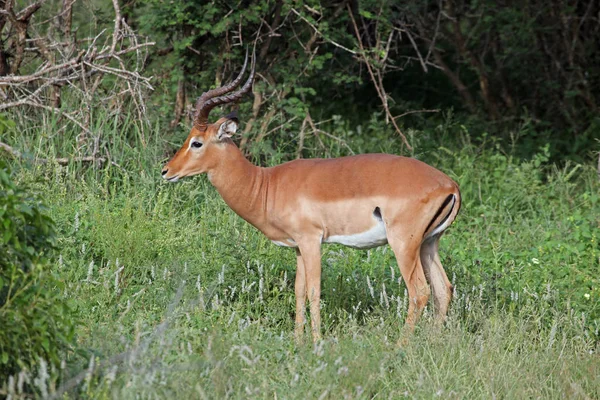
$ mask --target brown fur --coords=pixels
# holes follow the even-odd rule
[[[262,232],[270,239],[290,246],[297,245],[296,305],[296,336],[301,336],[306,322],[304,308],[307,295],[309,300],[313,339],[320,338],[320,315],[321,243],[331,236],[354,235],[365,232],[377,225],[374,213],[377,208],[385,227],[387,239],[394,252],[410,296],[407,325],[413,327],[429,298],[428,280],[432,287],[436,312],[440,320],[444,320],[453,291],[438,257],[438,242],[443,230],[430,237],[431,233],[443,223],[444,229],[452,223],[460,206],[460,194],[457,184],[440,171],[418,160],[386,154],[368,154],[330,159],[305,159],[293,161],[269,168],[261,168],[251,164],[230,139],[218,140],[217,132],[226,119],[222,118],[203,131],[193,128],[185,143],[163,170],[164,179],[207,173],[211,182],[228,205],[239,215]],[[200,150],[188,148],[192,138],[204,142]],[[454,201],[444,204],[449,195],[454,195]]]

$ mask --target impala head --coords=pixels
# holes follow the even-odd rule
[[[206,172],[212,168],[219,162],[220,156],[225,148],[229,139],[235,134],[238,124],[237,116],[233,113],[216,121],[213,125],[208,122],[209,113],[215,106],[235,102],[251,89],[255,73],[254,62],[254,56],[250,74],[247,80],[239,90],[232,92],[240,83],[246,68],[248,59],[247,54],[241,71],[235,80],[229,84],[203,93],[197,100],[193,127],[182,147],[178,150],[174,156],[165,166],[162,171],[163,178],[173,183],[182,177],[196,175]]]

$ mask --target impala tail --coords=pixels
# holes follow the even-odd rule
[[[429,224],[426,230],[425,229],[424,241],[434,237],[438,237],[452,224],[458,213],[461,205],[461,199],[460,192],[457,187],[454,193],[448,195],[443,202]]]

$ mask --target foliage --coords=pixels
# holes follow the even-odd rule
[[[83,108],[79,93],[63,87],[62,111],[85,113],[93,144],[110,162],[103,164],[55,163],[57,157],[90,154],[81,144],[82,128],[55,113],[34,113],[18,108],[0,117],[0,139],[24,155],[11,161],[16,185],[2,169],[1,223],[11,211],[10,251],[1,250],[0,300],[0,396],[90,398],[184,397],[285,398],[457,397],[461,398],[600,397],[597,358],[600,334],[600,187],[590,157],[597,145],[598,122],[592,105],[598,103],[597,48],[597,4],[589,2],[589,11],[562,3],[414,2],[409,4],[375,1],[321,3],[313,1],[212,2],[136,0],[121,4],[124,25],[156,42],[143,65],[156,91],[134,97],[137,105],[102,97],[112,91],[109,77],[99,81],[101,102],[88,97]],[[295,254],[277,247],[228,209],[204,176],[167,186],[160,178],[159,169],[187,132],[186,108],[198,93],[227,81],[237,72],[246,46],[256,44],[259,74],[252,101],[242,101],[242,146],[253,161],[266,167],[297,157],[335,157],[354,153],[383,152],[411,155],[443,170],[459,183],[464,203],[457,220],[441,241],[440,256],[456,290],[447,326],[435,327],[428,309],[414,336],[406,343],[401,329],[409,301],[392,253],[387,246],[364,252],[337,246],[323,247],[323,320],[325,341],[317,346],[293,342]],[[73,2],[73,26],[92,38],[105,26],[108,39],[113,25],[111,3]],[[441,113],[411,113],[398,120],[414,149],[408,152],[387,120],[374,80],[385,88],[387,105],[395,116],[415,110],[441,108]],[[44,3],[38,15],[56,15],[59,4]],[[44,209],[30,191],[41,193],[48,207]],[[68,357],[70,348],[86,358]],[[150,111],[140,118],[139,107]]]
[[[73,344],[74,325],[71,318],[70,309],[63,300],[61,291],[64,287],[51,269],[53,260],[51,252],[55,245],[55,237],[54,224],[37,197],[29,195],[26,189],[13,183],[9,171],[2,161],[0,164],[0,266],[0,355],[0,375],[5,377],[21,368],[31,368],[42,359],[47,360],[57,366],[61,359],[62,351]]]
[[[348,317],[342,329],[336,330],[316,347],[306,343],[291,345],[289,336],[281,335],[264,320],[248,318],[240,314],[241,308],[222,307],[215,311],[205,311],[174,304],[164,325],[141,325],[147,332],[138,345],[131,343],[131,357],[126,364],[109,363],[69,394],[75,398],[108,398],[131,399],[139,397],[246,398],[337,398],[430,398],[447,396],[459,398],[486,399],[491,397],[520,398],[530,395],[543,398],[562,398],[566,393],[575,398],[596,398],[599,394],[599,365],[590,351],[597,351],[581,335],[580,320],[556,314],[556,328],[543,329],[539,316],[552,311],[532,304],[516,315],[499,311],[483,313],[480,304],[472,304],[469,320],[454,321],[442,333],[429,322],[422,325],[408,343],[400,347],[394,342],[398,335],[397,318],[394,313],[372,314],[362,323]]]
[[[311,1],[275,1],[203,3],[185,0],[169,3],[154,1],[130,3],[130,14],[140,31],[152,36],[158,43],[150,68],[151,72],[165,78],[166,85],[159,90],[161,111],[170,116],[176,89],[193,105],[193,98],[208,88],[230,79],[241,63],[245,46],[256,46],[260,75],[254,93],[260,97],[251,112],[250,101],[242,106],[246,120],[262,119],[263,125],[253,124],[245,134],[253,137],[263,149],[266,132],[270,132],[271,148],[292,140],[298,146],[298,135],[308,112],[319,120],[339,115],[353,126],[363,124],[382,103],[378,95],[381,88],[390,94],[387,104],[395,115],[418,109],[453,108],[484,124],[487,133],[509,141],[514,131],[526,132],[519,126],[528,124],[526,151],[531,152],[544,143],[550,143],[551,159],[590,157],[585,152],[598,134],[597,109],[600,80],[597,65],[598,5],[593,2],[574,7],[562,2],[543,3],[532,1],[506,4],[490,2],[414,2],[406,5],[370,0],[358,2],[322,3]],[[420,119],[408,117],[402,121],[414,128]],[[286,127],[270,131],[284,121]],[[354,19],[360,35],[355,35]]]
[[[131,117],[138,126],[133,129],[121,129],[124,141],[135,141],[140,129],[145,136],[149,126],[160,126],[167,140],[180,136],[189,126],[188,112],[199,93],[229,80],[238,70],[247,47],[256,51],[258,63],[253,102],[245,101],[240,105],[244,126],[242,148],[263,160],[278,152],[289,158],[297,154],[309,155],[311,149],[327,150],[321,138],[334,129],[322,121],[338,116],[350,130],[367,124],[375,114],[385,120],[385,132],[396,135],[390,124],[390,115],[404,116],[396,120],[402,129],[428,129],[430,124],[439,124],[448,110],[455,109],[474,140],[483,132],[500,140],[506,148],[521,134],[519,155],[529,155],[548,142],[551,160],[573,159],[579,163],[592,157],[600,127],[597,117],[600,81],[598,73],[598,4],[593,1],[572,6],[564,2],[433,2],[424,0],[404,4],[373,0],[354,2],[279,1],[265,0],[248,2],[140,1],[119,2],[123,20],[119,31],[110,33],[115,28],[111,4],[103,2],[71,2],[62,12],[58,4],[45,3],[26,21],[29,34],[36,33],[36,51],[32,46],[25,53],[24,38],[6,17],[0,15],[4,48],[0,50],[0,57],[12,68],[23,57],[20,73],[31,73],[38,67],[53,70],[61,57],[70,57],[75,31],[107,41],[100,51],[109,50],[116,43],[135,52],[136,56],[119,53],[119,59],[86,72],[95,78],[88,83],[84,69],[65,64],[72,84],[79,79],[84,89],[72,90],[63,85],[64,73],[52,72],[56,84],[49,84],[46,77],[39,82],[17,85],[7,76],[9,98],[21,96],[35,107],[71,119],[69,123],[84,129],[60,156],[90,155],[110,158],[117,150],[98,128],[106,114],[95,112],[94,103],[109,108],[117,123],[132,126]],[[134,44],[144,42],[136,33],[145,35],[157,45],[139,50]],[[45,62],[44,46],[57,53],[58,60]],[[85,56],[104,64],[109,58],[88,51]],[[153,93],[140,89],[152,75]],[[75,61],[93,69],[86,57]],[[20,125],[26,124],[17,112],[12,112]],[[78,40],[85,51],[88,40]],[[143,67],[146,76],[136,75]]]
[[[494,394],[520,398],[524,392],[552,398],[566,391],[577,396],[597,397],[596,355],[600,331],[599,248],[600,202],[596,172],[589,166],[571,163],[560,168],[548,163],[548,148],[542,148],[527,161],[501,151],[494,137],[474,145],[464,127],[453,119],[431,131],[414,131],[415,156],[441,169],[460,183],[464,204],[456,222],[442,240],[439,254],[456,289],[449,323],[440,333],[431,324],[429,311],[408,345],[397,347],[408,300],[391,251],[386,246],[366,252],[330,245],[323,249],[323,351],[293,344],[294,253],[276,246],[229,210],[204,177],[192,178],[173,185],[161,183],[154,149],[139,154],[136,145],[122,150],[134,160],[125,171],[115,168],[102,171],[53,167],[38,175],[21,168],[18,180],[34,185],[49,200],[49,211],[57,223],[57,243],[64,266],[52,268],[64,282],[65,293],[77,305],[79,350],[88,353],[88,364],[72,359],[70,369],[93,371],[70,389],[72,397],[131,397],[136,394],[190,396],[214,393],[244,398],[250,392],[260,398],[292,392],[317,397],[327,391],[332,396],[390,395],[424,397],[440,392],[485,399]],[[396,151],[401,144],[379,140],[386,135],[376,117],[362,128],[367,136],[348,130],[343,120],[332,121],[333,130],[356,151]],[[330,137],[324,142],[333,157],[349,150]],[[458,137],[459,143],[434,144],[434,137]],[[526,371],[516,379],[511,370]]]

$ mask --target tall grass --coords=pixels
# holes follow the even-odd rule
[[[293,338],[295,256],[293,252],[275,246],[226,207],[204,176],[170,185],[161,182],[158,172],[167,147],[160,132],[141,133],[132,121],[104,119],[101,128],[113,160],[119,165],[97,170],[84,165],[36,166],[26,160],[14,161],[20,169],[17,177],[43,194],[59,231],[59,260],[54,268],[65,284],[64,295],[79,323],[77,351],[66,355],[62,369],[41,368],[0,380],[0,393],[21,399],[25,393],[70,398],[351,398],[563,398],[599,398],[600,262],[600,205],[599,186],[591,165],[550,165],[544,148],[527,160],[517,159],[493,146],[419,145],[414,155],[442,169],[460,183],[464,202],[459,218],[441,242],[441,259],[457,291],[447,326],[436,329],[427,310],[414,335],[404,342],[401,329],[408,299],[391,250],[386,247],[360,252],[336,245],[323,248],[323,309],[324,341],[314,346],[309,341],[296,345]],[[76,134],[65,129],[60,136],[50,137],[59,124],[48,124],[37,133],[29,154],[47,157],[70,154]],[[23,150],[31,141],[13,131],[4,132],[2,139]],[[356,142],[355,151],[393,150],[394,144]],[[344,150],[332,140],[330,149],[334,154]],[[423,140],[432,137],[431,132],[421,132]]]

